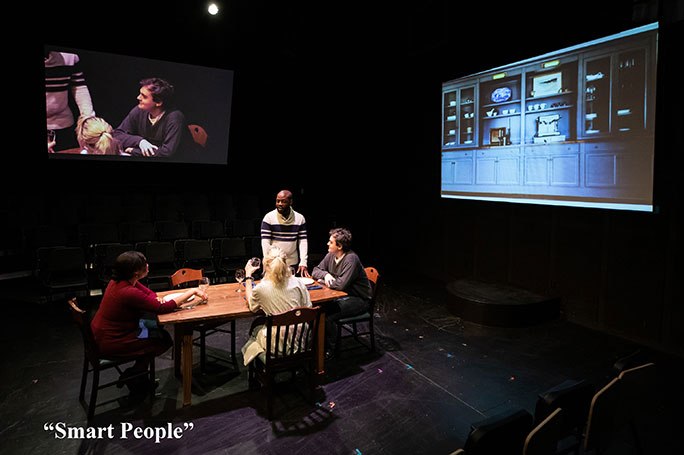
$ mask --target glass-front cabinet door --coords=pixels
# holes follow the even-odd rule
[[[476,145],[476,92],[474,84],[446,91],[444,94],[443,105],[443,148],[452,148]]]
[[[646,50],[642,48],[627,51],[617,54],[614,82],[613,113],[614,124],[614,131],[618,132],[637,131],[644,129],[644,117],[645,105],[644,101],[646,76]]]
[[[480,121],[481,127],[480,132],[481,146],[504,146],[521,144],[521,122],[522,100],[521,75],[522,70],[518,70],[503,72],[481,78],[480,83]]]
[[[584,73],[583,114],[584,118],[583,135],[587,137],[606,135],[610,133],[611,67],[611,56],[607,56],[589,59],[584,62]]]

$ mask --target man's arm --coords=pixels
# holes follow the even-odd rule
[[[139,154],[138,145],[143,138],[138,133],[137,122],[138,107],[134,107],[114,131],[113,135],[121,145],[123,149],[133,148],[137,150],[137,151],[133,153]]]
[[[266,217],[262,220],[261,227],[261,239],[262,255],[265,256],[272,243],[272,238],[273,236],[271,226],[267,221]]]
[[[308,241],[307,237],[306,222],[302,216],[302,223],[299,230],[298,235],[299,262],[298,272],[303,276],[308,276]]]
[[[346,291],[357,278],[360,270],[360,261],[356,255],[347,255],[342,261],[340,272],[332,283],[328,285],[331,289]]]
[[[328,253],[323,259],[314,269],[311,274],[312,278],[316,280],[323,279],[328,274],[329,264],[329,258],[332,256]]]

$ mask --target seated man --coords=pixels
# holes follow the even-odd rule
[[[336,300],[325,306],[325,331],[326,359],[330,359],[335,349],[337,341],[337,320],[360,314],[367,310],[372,294],[371,286],[359,257],[351,249],[352,236],[349,230],[342,228],[337,228],[330,231],[330,235],[328,243],[328,253],[319,265],[315,267],[311,275],[314,279],[323,281],[329,288],[346,292],[348,296]]]
[[[190,135],[184,115],[181,111],[173,107],[172,103],[175,90],[173,86],[164,79],[156,78],[151,78],[140,81],[140,89],[138,97],[138,105],[133,108],[113,133],[114,137],[118,140],[125,152],[135,156],[163,158],[176,160],[189,159],[193,156],[194,142]]]

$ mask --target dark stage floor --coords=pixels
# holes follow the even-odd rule
[[[0,453],[13,454],[177,454],[293,454],[297,453],[354,454],[448,454],[464,445],[471,423],[517,406],[532,413],[539,393],[569,378],[590,380],[600,387],[614,377],[613,364],[619,358],[641,348],[632,343],[560,321],[524,328],[488,328],[466,322],[447,311],[443,286],[404,278],[384,281],[376,316],[377,354],[360,349],[343,353],[341,357],[327,364],[325,373],[320,375],[316,406],[305,402],[294,383],[282,382],[275,405],[275,418],[271,423],[264,417],[264,398],[260,391],[248,391],[246,366],[236,371],[225,361],[211,361],[204,376],[196,368],[192,407],[182,407],[180,381],[173,375],[170,351],[156,362],[160,382],[157,399],[135,402],[125,397],[124,389],[111,388],[102,392],[99,402],[109,398],[114,400],[98,408],[93,426],[113,426],[113,438],[91,439],[57,439],[58,432],[46,430],[46,424],[85,428],[87,415],[78,399],[82,350],[80,335],[67,313],[65,304],[51,305],[32,302],[22,290],[2,285],[5,328],[2,335]],[[659,371],[657,413],[648,442],[660,441],[657,448],[647,453],[668,454],[684,444],[679,428],[682,400],[677,370],[683,363],[660,353],[651,353]],[[174,440],[136,439],[132,433],[122,439],[121,424],[127,422],[135,428],[193,427]],[[210,353],[226,360],[229,339],[223,334],[209,338]],[[612,453],[625,454],[636,453],[628,434]],[[238,321],[238,351],[246,337],[249,321]]]

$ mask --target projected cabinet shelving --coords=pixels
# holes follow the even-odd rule
[[[650,182],[653,158],[652,141],[655,100],[655,31],[569,49],[444,84],[443,91],[442,191],[461,192],[540,194],[574,196],[639,198],[646,185],[636,189],[635,181]]]

